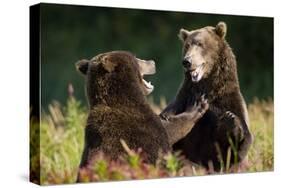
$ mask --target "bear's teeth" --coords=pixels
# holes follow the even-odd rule
[[[143,79],[143,82],[145,86],[149,89],[153,89],[154,86],[152,85],[150,81],[148,83],[147,81]]]

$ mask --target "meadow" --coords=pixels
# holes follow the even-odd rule
[[[48,107],[42,111],[42,116],[40,125],[34,121],[31,125],[30,145],[31,155],[31,180],[38,182],[37,177],[42,185],[69,183],[75,183],[77,176],[77,172],[84,143],[84,128],[87,115],[87,107],[70,95],[65,105],[61,105],[60,103],[55,101],[48,105]],[[124,143],[124,148],[127,152],[125,156],[120,156],[120,159],[116,161],[110,161],[101,153],[97,155],[91,169],[82,171],[83,177],[83,181],[87,182],[92,181],[108,181],[155,178],[182,176],[204,175],[215,173],[206,170],[199,166],[191,163],[186,160],[178,153],[170,153],[160,156],[156,165],[150,165],[143,162],[141,151],[131,151]],[[274,147],[273,139],[274,133],[274,108],[272,99],[260,100],[256,98],[248,106],[249,114],[251,123],[250,128],[254,136],[254,141],[248,154],[248,164],[239,170],[222,169],[222,171],[216,173],[251,172],[272,171],[274,166]],[[158,114],[166,105],[166,101],[162,98],[159,105],[154,103],[152,98],[149,98],[149,102],[153,110]],[[39,140],[39,133],[40,135],[40,143]]]

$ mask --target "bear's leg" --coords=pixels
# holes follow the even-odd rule
[[[168,116],[178,115],[176,114],[181,113],[183,112],[185,108],[183,104],[178,102],[177,100],[173,100],[172,102],[168,104],[166,108],[161,112],[159,116],[160,116],[161,119],[166,120],[170,117]]]
[[[230,147],[232,152],[231,161],[233,163],[237,163],[242,161],[246,156],[250,146],[252,142],[252,136],[247,125],[245,121],[237,116],[233,113],[229,111],[226,111],[221,117],[218,122],[218,123],[215,135],[216,138],[220,147],[225,149],[226,150]],[[227,151],[220,151],[223,153],[223,157],[225,161],[226,159]]]
[[[160,118],[166,120],[171,116],[180,114],[184,112],[193,111],[188,108],[192,108],[196,102],[200,101],[203,98],[205,98],[205,94],[200,93],[200,94],[195,95],[191,95],[188,97],[179,97],[180,95],[178,96],[169,104],[167,106],[160,114]]]
[[[194,103],[194,105],[187,108],[186,111],[180,114],[172,116],[169,116],[164,119],[160,119],[168,135],[169,141],[169,143],[171,146],[178,141],[187,135],[191,130],[195,124],[204,114],[207,110],[209,106],[207,101],[208,100],[203,97],[201,97],[199,101]]]

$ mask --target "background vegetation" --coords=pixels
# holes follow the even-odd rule
[[[53,99],[66,103],[66,90],[68,83],[72,83],[76,89],[76,96],[85,105],[84,83],[84,79],[75,69],[74,63],[78,60],[84,58],[91,58],[100,53],[115,50],[127,50],[132,52],[140,58],[155,60],[157,68],[157,73],[147,78],[155,85],[155,89],[151,96],[153,97],[155,102],[159,103],[160,97],[164,96],[169,102],[175,94],[182,80],[183,76],[181,64],[181,43],[178,39],[177,35],[180,28],[185,28],[191,30],[209,25],[215,26],[220,21],[226,21],[228,28],[226,39],[229,43],[237,57],[239,78],[242,92],[247,101],[251,102],[255,96],[261,99],[273,98],[273,18],[254,17],[189,13],[161,11],[107,8],[98,7],[51,5],[43,4],[41,14],[42,60],[41,64],[42,78],[42,102],[45,108]]]
[[[48,110],[43,113],[40,129],[40,154],[32,155],[31,162],[34,164],[31,169],[31,179],[35,181],[38,177],[39,163],[40,165],[40,180],[41,184],[50,184],[75,183],[76,180],[84,142],[84,129],[87,112],[86,108],[81,103],[71,96],[67,101],[66,106],[62,106],[58,102],[54,102],[48,106]],[[91,168],[82,171],[84,182],[93,181],[123,180],[186,176],[213,174],[213,170],[208,172],[201,167],[187,161],[180,155],[176,153],[160,156],[157,165],[150,165],[143,163],[141,153],[127,150],[128,154],[120,157],[119,161],[109,161],[102,153],[95,158]],[[251,125],[250,128],[255,138],[248,155],[248,164],[239,169],[235,168],[231,169],[226,167],[223,169],[226,173],[241,172],[251,172],[268,171],[273,170],[273,100],[261,101],[256,99],[248,106]],[[39,149],[38,142],[38,124],[31,124],[31,145],[34,150]],[[160,106],[152,102],[150,104],[153,110],[158,114],[166,104],[164,100]],[[224,173],[223,171],[218,173]]]

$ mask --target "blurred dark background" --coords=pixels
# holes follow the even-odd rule
[[[243,94],[247,102],[251,102],[255,97],[262,99],[273,98],[273,18],[254,17],[176,12],[146,10],[111,8],[62,5],[42,4],[41,9],[41,48],[42,62],[41,66],[42,92],[42,103],[45,108],[53,99],[65,103],[68,95],[67,87],[70,82],[75,89],[74,96],[86,104],[84,89],[84,78],[75,70],[75,62],[80,59],[85,58],[91,58],[100,53],[115,50],[125,50],[133,52],[138,57],[144,59],[151,59],[155,60],[157,68],[157,73],[145,80],[150,80],[155,87],[155,89],[151,95],[156,103],[159,103],[160,97],[165,97],[169,102],[175,95],[180,84],[183,78],[183,71],[181,65],[181,50],[182,46],[177,36],[179,29],[183,28],[191,30],[210,25],[214,26],[220,21],[226,22],[228,29],[226,39],[232,48],[237,58],[238,72],[242,94]]]

